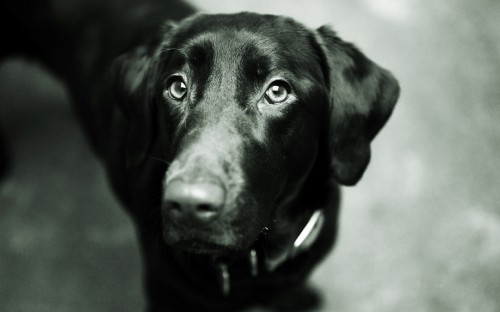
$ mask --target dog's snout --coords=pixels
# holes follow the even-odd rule
[[[172,221],[182,225],[194,226],[208,223],[216,219],[222,211],[225,201],[225,191],[221,183],[211,181],[209,182],[188,182],[178,179],[169,182],[166,187],[163,210]]]

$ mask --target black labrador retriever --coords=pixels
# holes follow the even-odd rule
[[[234,311],[253,305],[271,305],[302,285],[311,271],[334,244],[338,206],[338,184],[354,185],[361,177],[370,159],[370,143],[389,118],[399,94],[398,83],[391,74],[371,61],[354,46],[343,41],[328,26],[312,30],[287,17],[247,13],[220,15],[195,15],[189,6],[176,1],[14,0],[2,3],[2,56],[19,53],[38,58],[67,85],[92,146],[105,164],[113,190],[135,221],[144,257],[149,311]]]

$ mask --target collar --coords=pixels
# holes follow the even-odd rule
[[[322,209],[317,209],[311,216],[309,220],[295,240],[292,246],[277,259],[263,259],[264,267],[265,271],[269,273],[272,272],[287,261],[310,249],[311,247],[316,241],[323,227],[325,219],[324,213]],[[230,283],[231,277],[228,265],[222,262],[218,264],[218,273],[221,290],[223,295],[228,296],[231,291],[231,285]],[[251,249],[248,255],[248,259],[250,270],[250,275],[255,277],[260,275],[259,268],[260,259],[256,249]]]

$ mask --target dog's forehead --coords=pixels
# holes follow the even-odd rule
[[[188,52],[197,47],[211,45],[218,53],[225,54],[233,54],[233,56],[239,56],[247,50],[251,49],[256,52],[265,53],[271,55],[278,52],[281,46],[279,41],[270,38],[264,34],[243,29],[226,29],[228,30],[214,31],[207,31],[199,34],[187,42],[186,47]]]
[[[314,37],[310,30],[292,19],[273,15],[264,15],[252,13],[238,13],[240,14],[202,15],[186,20],[179,25],[175,32],[172,44],[176,47],[188,52],[193,58],[214,52],[230,61],[244,56],[248,59],[268,59],[275,64],[286,62],[295,62],[294,66],[299,66],[312,57],[315,51],[311,44]]]
[[[170,68],[171,72],[182,71],[189,73],[193,99],[210,98],[221,100],[221,97],[236,98],[241,105],[251,100],[252,94],[256,94],[272,80],[284,79],[297,85],[296,91],[305,90],[307,86],[315,85],[320,86],[323,76],[317,44],[314,33],[299,23],[291,19],[278,16],[246,13],[223,15],[202,15],[181,22],[165,40],[162,49],[172,56],[166,59],[166,66]]]
[[[270,74],[283,67],[283,59],[279,52],[280,48],[277,43],[262,35],[244,30],[227,29],[222,31],[209,31],[201,33],[189,41],[184,49],[187,64],[189,64],[193,84],[199,99],[204,98],[208,101],[230,103],[234,98],[239,105],[244,106],[252,95],[251,86],[263,84]]]
[[[232,32],[240,30],[252,33],[268,35],[280,39],[286,38],[286,35],[292,33],[291,39],[295,39],[293,36],[309,32],[307,28],[298,22],[290,18],[276,15],[267,15],[245,12],[235,14],[202,14],[196,15],[183,21],[177,25],[177,36],[183,38],[195,37],[204,33],[213,33]]]
[[[244,74],[249,74],[253,72],[264,75],[281,66],[286,66],[286,57],[280,52],[282,48],[278,42],[267,37],[261,34],[244,30],[228,30],[216,32],[206,32],[197,36],[190,41],[185,49],[189,63],[198,64],[202,62],[211,62],[214,67],[223,67],[223,70],[230,71],[229,67],[233,67],[232,70],[240,71]]]

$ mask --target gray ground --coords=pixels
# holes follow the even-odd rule
[[[497,189],[500,178],[500,18],[500,2],[493,0],[416,1],[412,0],[298,1],[241,1],[197,0],[193,2],[208,12],[228,12],[246,10],[291,15],[313,28],[325,23],[332,23],[343,38],[355,42],[370,57],[394,72],[401,82],[402,96],[393,117],[374,143],[372,162],[363,180],[354,188],[345,189],[339,242],[335,251],[318,269],[312,277],[312,284],[323,293],[325,303],[322,311],[398,312],[403,311],[461,311],[500,312],[500,193]],[[10,144],[13,161],[12,173],[0,188],[0,311],[73,312],[140,311],[142,306],[140,257],[130,221],[110,194],[100,166],[90,153],[70,109],[66,95],[60,85],[34,64],[13,60],[0,66],[0,116]]]

